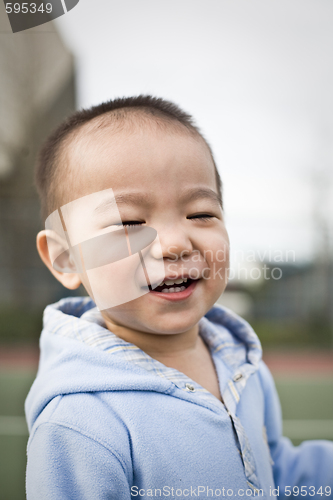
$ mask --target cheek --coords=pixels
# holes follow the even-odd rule
[[[218,236],[215,234],[210,237],[206,237],[204,247],[202,252],[208,265],[214,264],[219,267],[229,267],[229,257],[230,251],[229,242],[227,234],[219,234]]]
[[[228,281],[229,273],[229,242],[227,234],[221,234],[210,239],[207,238],[205,245],[204,253],[206,264],[209,269],[208,281],[206,279],[206,286],[218,296],[223,293]]]
[[[113,263],[86,271],[84,280],[84,284],[92,296],[97,306],[101,311],[107,309],[121,305],[138,298],[147,292],[142,289],[142,285],[147,285],[142,268],[138,253],[129,257]]]

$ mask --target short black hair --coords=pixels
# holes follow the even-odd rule
[[[124,116],[129,114],[131,110],[136,111],[140,111],[144,114],[160,121],[173,122],[177,122],[185,127],[191,132],[201,137],[206,144],[210,152],[214,166],[217,189],[221,206],[222,208],[222,182],[218,171],[215,162],[211,148],[194,122],[192,116],[187,113],[174,103],[167,100],[149,95],[139,95],[139,96],[119,98],[105,102],[99,105],[77,111],[71,115],[52,132],[43,145],[38,156],[35,173],[35,180],[38,192],[41,202],[41,212],[44,220],[55,210],[59,207],[60,189],[57,183],[57,174],[59,170],[60,156],[66,142],[72,134],[85,124],[98,117],[115,111],[119,111],[118,116],[123,110]]]

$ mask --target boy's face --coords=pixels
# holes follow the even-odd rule
[[[216,301],[226,287],[229,263],[229,241],[217,195],[216,181],[213,163],[207,147],[201,138],[190,135],[187,131],[143,125],[115,131],[109,127],[97,128],[81,134],[80,138],[68,148],[68,156],[74,179],[79,179],[78,188],[75,192],[75,199],[112,188],[123,225],[143,225],[156,229],[162,254],[155,257],[164,265],[164,276],[159,275],[158,281],[188,278],[187,283],[175,283],[172,288],[188,287],[181,291],[146,291],[138,298],[103,311],[105,319],[129,328],[149,333],[168,334],[184,332],[194,326]],[[90,288],[84,271],[80,276],[89,294]],[[170,285],[163,285],[156,290],[169,289]],[[101,280],[107,280],[106,276],[101,273]],[[106,232],[105,223],[100,233]],[[89,221],[82,221],[86,226]]]

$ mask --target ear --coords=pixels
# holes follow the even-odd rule
[[[81,283],[81,278],[79,273],[75,272],[67,272],[72,269],[75,270],[75,265],[73,262],[65,245],[62,245],[62,241],[53,231],[43,230],[37,234],[37,249],[41,259],[58,281],[62,283],[67,289],[75,289],[79,287]],[[66,272],[61,272],[59,266],[53,267],[50,255],[49,248],[50,241],[56,250],[58,255],[62,254],[62,250],[64,253],[63,259],[67,261],[63,263],[63,268],[67,270]]]

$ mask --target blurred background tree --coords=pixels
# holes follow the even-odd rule
[[[75,73],[73,56],[64,44],[55,27],[51,23],[10,36],[4,34],[11,31],[2,1],[0,7],[0,29],[1,33],[0,56],[0,250],[0,342],[32,341],[37,342],[40,333],[42,311],[45,306],[61,297],[65,292],[43,265],[36,251],[36,235],[43,225],[39,213],[39,203],[34,184],[34,165],[37,152],[42,142],[54,127],[75,109]]]

